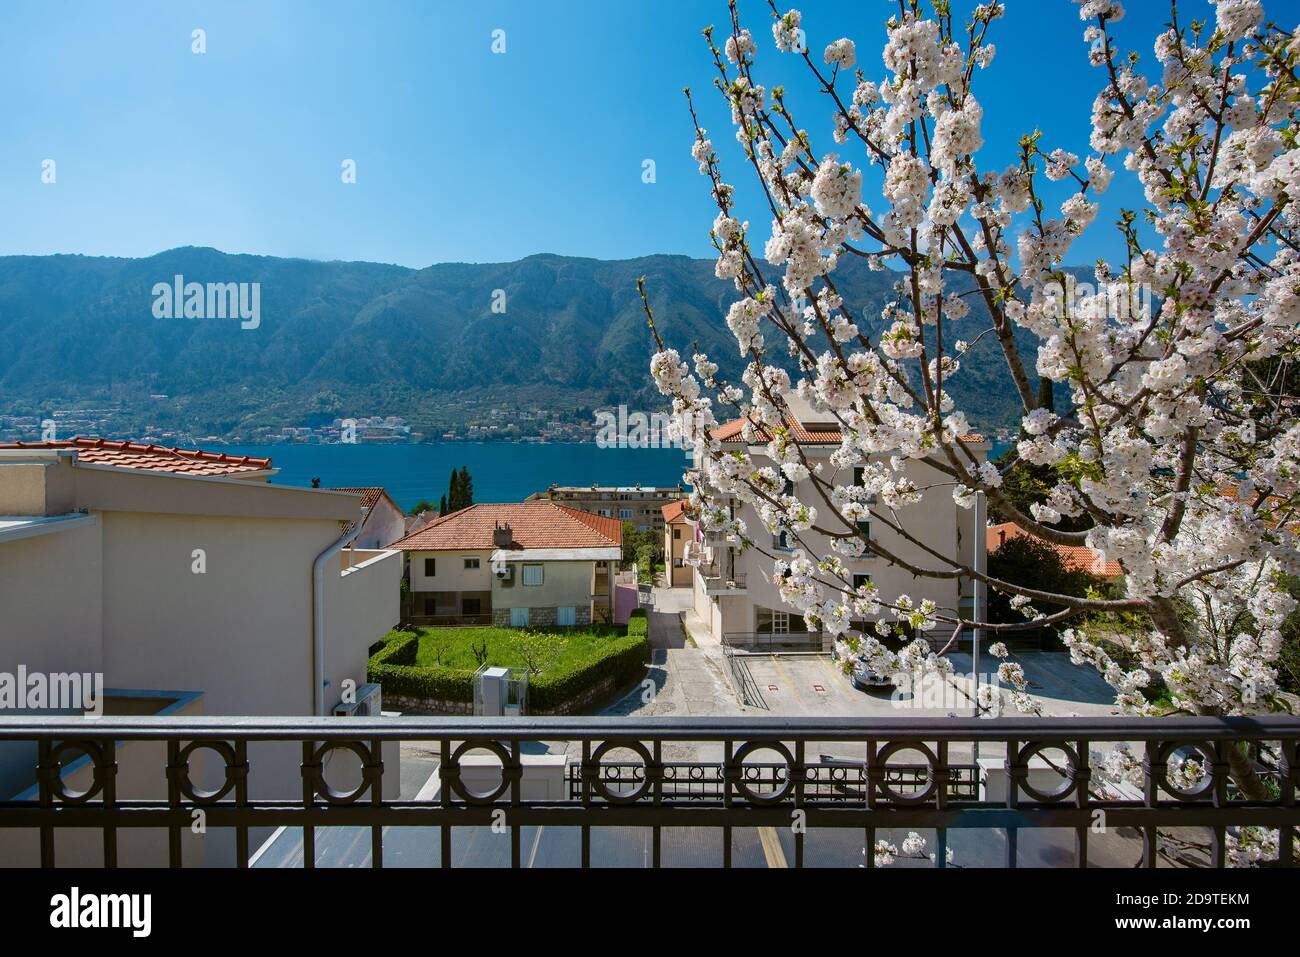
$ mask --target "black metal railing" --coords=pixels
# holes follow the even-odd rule
[[[442,866],[453,866],[455,842],[473,842],[460,828],[509,834],[508,865],[521,866],[523,832],[536,844],[542,828],[581,833],[574,864],[591,865],[592,835],[604,829],[641,829],[649,835],[645,863],[660,866],[663,835],[684,827],[720,836],[715,865],[733,864],[733,840],[758,827],[788,843],[795,867],[804,865],[807,836],[824,828],[849,836],[857,848],[873,849],[878,836],[911,829],[931,833],[936,866],[944,867],[951,835],[999,848],[1000,863],[1015,867],[1022,833],[1072,835],[1075,866],[1088,866],[1090,834],[1101,816],[1108,834],[1130,842],[1144,866],[1154,867],[1169,843],[1202,833],[1209,866],[1225,866],[1231,839],[1245,826],[1273,829],[1280,866],[1294,866],[1300,718],[1123,718],[876,719],[746,718],[444,718],[108,717],[96,720],[14,716],[0,720],[0,741],[33,744],[35,793],[0,802],[0,841],[23,829],[39,835],[37,858],[44,867],[58,865],[56,836],[77,828],[99,834],[103,866],[117,867],[119,834],[157,828],[167,833],[167,864],[182,867],[185,835],[200,813],[207,829],[233,829],[239,867],[249,861],[250,832],[286,827],[300,833],[302,866],[317,865],[317,832],[348,828],[370,867],[383,867],[389,840],[430,841]],[[418,742],[436,758],[437,792],[424,799],[383,796],[397,771],[383,761],[383,750],[398,742]],[[1094,755],[1127,741],[1143,763],[1141,788],[1110,793],[1096,785]],[[529,794],[539,754],[567,763],[559,789],[541,798]],[[473,752],[500,764],[490,787],[471,774]],[[294,791],[267,798],[266,782],[289,770],[299,781]],[[1194,783],[1169,768],[1192,756],[1205,771]],[[344,762],[355,763],[355,783],[339,788],[329,777]],[[279,763],[257,756],[272,743],[294,759]],[[194,781],[190,769],[203,753],[206,780]],[[1238,788],[1254,774],[1268,786]],[[131,782],[131,798],[118,786],[120,773]],[[871,868],[872,852],[857,857]]]
[[[727,768],[721,763],[668,762],[662,764],[660,785],[663,797],[675,800],[699,801],[724,799],[728,783]],[[865,765],[824,758],[822,764],[811,764],[804,769],[803,787],[805,799],[840,802],[865,800],[868,778]],[[645,784],[647,773],[646,765],[634,762],[601,762],[598,778],[604,788],[617,794],[633,793]],[[786,786],[790,772],[788,765],[777,763],[744,763],[738,777],[749,788],[761,794],[777,793]],[[891,765],[885,770],[882,781],[891,790],[907,797],[925,791],[928,784],[929,767],[924,765]],[[975,765],[951,765],[946,785],[949,800],[979,800],[979,767]],[[582,766],[575,764],[567,769],[570,800],[580,800],[585,782]]]

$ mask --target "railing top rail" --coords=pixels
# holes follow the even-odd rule
[[[203,716],[188,717],[114,716],[98,719],[24,715],[0,717],[0,740],[29,740],[35,738],[147,740],[242,738],[252,740],[409,739],[428,738],[518,740],[761,740],[886,741],[904,739],[923,741],[1104,741],[1149,740],[1193,742],[1228,739],[1300,739],[1300,717],[1277,715],[1223,718],[1029,717],[975,718],[924,717],[844,718],[840,719],[758,716],[733,718],[649,717],[526,716],[512,719],[469,717],[405,717]]]

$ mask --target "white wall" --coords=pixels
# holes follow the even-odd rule
[[[512,562],[514,569],[513,584],[506,588],[493,575],[492,586],[492,609],[513,608],[539,608],[573,606],[580,608],[590,608],[594,575],[594,561],[550,561],[541,563],[523,562]],[[541,564],[543,568],[543,584],[539,586],[527,586],[523,584],[523,564]]]
[[[454,551],[416,551],[410,553],[411,592],[440,591],[444,592],[467,591],[490,591],[493,577],[490,562],[491,550],[458,550]],[[435,576],[425,576],[425,561],[428,557],[435,559]],[[476,558],[480,561],[478,569],[466,569],[463,562],[467,558]]]

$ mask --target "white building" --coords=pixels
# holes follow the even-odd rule
[[[328,715],[350,685],[365,685],[369,646],[393,628],[400,616],[401,555],[396,551],[349,548],[350,535],[339,528],[362,519],[360,495],[269,484],[271,460],[93,439],[0,446],[0,675],[99,675],[107,714]],[[301,752],[291,745],[260,743],[249,749],[262,797],[293,798],[302,794]],[[0,743],[0,800],[26,793],[33,787],[34,754],[19,745]],[[166,835],[142,834],[123,838],[123,865],[166,862]],[[35,861],[35,834],[0,834],[0,861]],[[230,840],[208,841],[185,861],[232,864]],[[225,777],[219,762],[206,753],[190,771],[197,786],[214,787]],[[98,848],[60,847],[60,862],[97,861]],[[131,794],[132,771],[123,756],[119,795]],[[66,779],[86,771],[72,763],[64,769]]]
[[[706,534],[694,523],[686,562],[693,566],[694,609],[714,637],[807,631],[802,615],[782,602],[777,587],[771,580],[773,559],[752,548],[743,550],[716,534]],[[908,474],[919,488],[942,482],[942,487],[924,495],[921,503],[898,510],[897,519],[911,534],[940,552],[960,556],[973,567],[981,567],[985,546],[983,508],[962,509],[952,500],[951,479],[917,459],[908,463]],[[939,609],[971,614],[975,600],[973,584],[955,579],[919,577],[870,553],[849,564],[856,585],[871,580],[886,598],[906,592],[916,602],[931,599]],[[841,444],[841,432],[830,414],[816,412],[807,404],[791,396],[791,408],[799,417],[791,425],[810,463],[827,459]],[[887,550],[917,567],[937,567],[934,557],[878,521],[859,526]],[[741,505],[738,517],[744,519],[749,537],[774,554],[792,554],[794,543],[771,535],[752,506]],[[742,448],[743,419],[721,425],[713,432],[726,446]],[[830,539],[812,532],[802,534],[812,554],[831,555]],[[757,465],[774,465],[765,454],[766,438],[746,448]],[[981,436],[965,436],[969,449],[982,461],[990,446]],[[811,478],[793,490],[805,503],[818,500]],[[820,507],[819,522],[840,522],[850,532],[845,520]],[[832,466],[827,461],[823,478],[829,476]]]

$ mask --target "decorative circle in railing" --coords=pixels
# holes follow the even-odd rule
[[[85,804],[103,791],[109,775],[116,770],[107,765],[106,752],[103,743],[89,740],[69,740],[58,743],[50,749],[49,758],[52,771],[49,777],[51,794],[61,802],[71,804]],[[70,761],[84,756],[90,760],[92,768],[92,778],[90,786],[85,791],[68,791],[61,773],[64,762],[60,757],[66,753],[71,755]]]
[[[1025,768],[1026,772],[1018,781],[1013,777],[1011,786],[1016,787],[1035,800],[1046,803],[1053,803],[1064,799],[1077,789],[1080,764],[1078,752],[1067,743],[1061,742],[1040,741],[1027,744],[1018,750],[1016,757],[1016,764]],[[1040,791],[1029,783],[1028,767],[1030,759],[1050,749],[1060,750],[1065,759],[1065,765],[1062,784],[1055,790],[1050,792]],[[1052,763],[1047,757],[1042,757],[1045,762]]]
[[[882,795],[892,802],[909,805],[925,804],[937,793],[939,761],[934,752],[925,743],[899,741],[888,744],[877,753],[875,762],[868,772],[868,778]],[[903,794],[890,785],[906,783],[901,769],[890,769],[888,759],[896,754],[914,751],[924,757],[926,774],[924,788],[909,794]]]
[[[382,764],[376,761],[373,750],[362,741],[325,741],[313,752],[312,763],[308,769],[314,792],[328,803],[337,806],[350,805],[368,793],[372,787],[377,787],[381,778]],[[324,757],[336,751],[352,753],[360,759],[361,782],[352,791],[339,791],[329,784],[324,772]]]
[[[446,779],[454,793],[467,803],[478,805],[492,804],[507,793],[512,783],[521,776],[521,768],[512,761],[509,750],[499,742],[491,739],[466,739],[456,748],[451,757],[451,764]],[[460,761],[465,754],[477,750],[485,750],[496,756],[501,764],[501,780],[495,789],[484,792],[477,792],[470,790],[463,780]]]
[[[180,792],[196,804],[209,805],[218,802],[233,790],[241,778],[247,777],[248,763],[238,764],[234,747],[226,741],[191,741],[179,751],[176,765],[169,769],[175,776],[175,782]],[[190,762],[195,753],[205,749],[213,752],[221,758],[224,768],[224,780],[222,786],[214,790],[196,789],[190,777]]]
[[[1150,762],[1150,771],[1158,788],[1181,802],[1191,802],[1209,797],[1214,787],[1214,766],[1216,751],[1208,742],[1193,743],[1179,742],[1167,742],[1156,748],[1155,759]],[[1178,756],[1178,752],[1185,749],[1196,750],[1200,755],[1201,776],[1194,786],[1184,788],[1170,778],[1170,764]]]
[[[755,741],[744,743],[735,751],[727,768],[733,775],[732,785],[748,802],[764,805],[777,804],[785,800],[792,791],[795,781],[795,760],[787,747],[779,741]],[[755,790],[749,784],[762,781],[762,768],[745,766],[743,762],[746,757],[765,750],[774,752],[782,758],[786,774],[782,775],[779,768],[773,768],[773,783],[780,782],[780,786],[768,792]]]
[[[591,781],[593,789],[606,800],[612,803],[629,804],[641,799],[650,789],[656,766],[648,749],[641,742],[604,741],[591,754],[589,765],[584,766],[595,771]],[[624,791],[609,787],[606,782],[623,783],[619,777],[620,768],[616,766],[606,766],[601,763],[604,756],[619,749],[625,749],[634,753],[641,759],[643,764],[633,769],[632,780],[639,783],[632,790]]]

